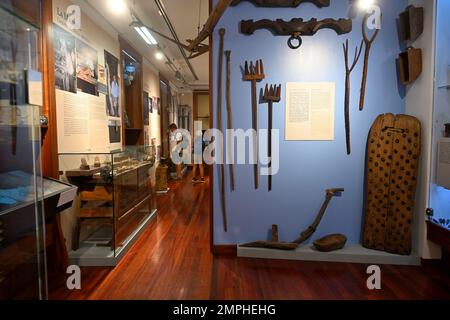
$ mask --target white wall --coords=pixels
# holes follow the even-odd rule
[[[427,259],[440,257],[440,252],[439,248],[427,240],[426,231],[426,217],[425,213],[429,205],[431,170],[432,139],[434,88],[435,35],[435,25],[436,7],[435,0],[410,0],[409,3],[417,7],[424,7],[425,17],[425,23],[424,32],[412,45],[417,48],[421,48],[423,52],[423,73],[416,81],[407,88],[406,99],[406,113],[416,117],[421,121],[422,127],[422,148],[420,172],[418,182],[415,215],[415,227],[419,236],[414,247],[418,248],[418,252],[421,257]]]

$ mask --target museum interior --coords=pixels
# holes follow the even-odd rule
[[[450,299],[450,19],[450,0],[0,0],[0,300],[373,300]],[[382,280],[369,280],[378,271]]]

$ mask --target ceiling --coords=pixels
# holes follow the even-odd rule
[[[84,0],[76,2],[85,2],[86,12],[94,21],[99,22],[95,17],[100,15],[105,18],[103,24],[107,24],[117,32],[142,54],[144,58],[160,71],[165,77],[181,89],[204,89],[208,87],[209,79],[209,54],[189,60],[199,80],[196,80],[186,63],[177,45],[159,36],[154,34],[159,46],[167,57],[180,72],[185,81],[178,81],[175,75],[175,70],[166,63],[167,59],[157,60],[154,54],[159,50],[157,46],[149,46],[134,30],[130,25],[132,18],[129,10],[120,11],[112,9],[108,0]],[[199,18],[201,28],[207,20],[209,13],[209,0],[160,0],[180,40],[194,39],[198,33]],[[125,0],[143,23],[172,38],[170,31],[161,15],[154,0]]]

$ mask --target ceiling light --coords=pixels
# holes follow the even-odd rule
[[[147,27],[139,25],[139,23],[134,23],[134,28],[137,33],[141,36],[148,45],[156,45],[157,43],[157,42],[153,36],[149,31]]]
[[[153,36],[149,31],[147,27],[143,26],[140,28],[144,34],[145,35],[146,35],[149,40],[150,40],[151,44],[156,45],[157,43],[157,42]]]
[[[111,11],[115,13],[116,14],[123,14],[127,9],[127,5],[125,1],[126,0],[108,0],[108,5]]]
[[[155,57],[157,60],[161,60],[165,57],[164,56],[161,52],[157,52],[155,55]]]
[[[371,8],[374,4],[375,1],[373,0],[359,0],[358,3],[358,7],[362,10],[367,10]]]

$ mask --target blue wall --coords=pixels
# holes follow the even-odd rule
[[[323,201],[325,188],[344,186],[346,190],[342,197],[333,201],[313,240],[325,235],[338,232],[348,235],[349,243],[359,243],[363,218],[363,185],[366,139],[371,125],[378,114],[389,112],[398,114],[405,112],[405,101],[398,85],[395,59],[401,49],[397,31],[397,17],[407,4],[405,0],[378,0],[383,12],[383,27],[372,49],[364,113],[358,110],[359,93],[362,71],[362,58],[353,73],[352,80],[351,118],[352,126],[352,156],[347,156],[345,146],[344,113],[345,71],[342,44],[348,36],[352,53],[362,38],[360,16],[353,21],[352,34],[337,36],[333,30],[322,30],[313,37],[304,37],[301,50],[292,50],[287,47],[287,37],[274,37],[268,30],[257,31],[252,37],[239,34],[239,22],[243,19],[281,18],[289,20],[295,17],[324,19],[329,18],[346,18],[348,9],[348,0],[331,0],[331,7],[320,9],[309,3],[296,8],[277,9],[257,8],[247,2],[231,8],[225,14],[215,30],[213,42],[214,120],[215,122],[217,105],[218,29],[226,27],[225,48],[232,51],[232,105],[234,128],[251,129],[251,86],[249,82],[243,82],[240,68],[245,60],[264,59],[266,79],[259,84],[258,91],[266,82],[283,84],[282,102],[274,106],[273,128],[280,128],[280,171],[273,179],[273,192],[267,192],[267,177],[260,177],[260,190],[254,191],[252,166],[235,166],[236,190],[233,194],[229,189],[229,176],[227,171],[227,200],[229,227],[228,234],[223,231],[218,171],[214,169],[214,244],[242,243],[250,241],[266,239],[272,224],[279,224],[281,240],[292,240],[313,221]],[[335,142],[284,142],[285,102],[285,82],[336,82]],[[267,105],[259,105],[259,118],[260,128],[267,128]],[[225,81],[223,106],[225,106]]]

